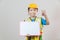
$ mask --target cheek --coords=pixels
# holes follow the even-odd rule
[[[32,11],[27,12],[30,14],[32,14]]]
[[[31,15],[33,14],[29,11],[28,14]]]

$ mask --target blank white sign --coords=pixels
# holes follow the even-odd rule
[[[21,35],[25,36],[29,34],[29,35],[33,36],[31,35],[40,35],[40,25],[39,24],[41,23],[37,22],[20,22],[20,35]]]

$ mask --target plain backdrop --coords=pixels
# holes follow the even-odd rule
[[[46,10],[46,13],[49,19],[50,23],[50,25],[48,26],[44,26],[43,31],[43,40],[60,40],[60,0],[0,0],[0,40],[25,40],[25,37],[23,36],[19,36],[19,22],[23,20],[28,17],[28,11],[27,10],[28,4],[33,3],[34,3],[38,4],[39,8],[39,11],[37,15],[39,15],[37,16],[41,15],[41,10]]]

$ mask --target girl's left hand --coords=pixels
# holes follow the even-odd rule
[[[46,16],[46,10],[41,10],[42,14],[42,16]]]

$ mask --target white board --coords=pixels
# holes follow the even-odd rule
[[[29,35],[31,36],[36,35],[40,35],[40,27],[39,22],[20,22],[20,35],[24,36]]]

